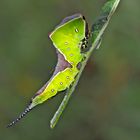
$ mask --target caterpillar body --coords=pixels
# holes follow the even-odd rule
[[[16,119],[9,124],[8,127],[10,127],[15,124],[28,113],[31,109],[49,99],[57,94],[58,92],[63,91],[70,87],[70,85],[74,82],[75,78],[79,71],[78,64],[82,61],[84,57],[83,53],[81,53],[81,49],[85,48],[87,44],[86,42],[89,34],[88,27],[87,23],[84,17],[80,14],[76,14],[65,18],[54,30],[49,36],[52,41],[54,46],[56,49],[58,57],[58,61],[53,74],[49,81],[36,93],[23,113]]]

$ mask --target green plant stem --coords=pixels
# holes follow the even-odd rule
[[[66,96],[65,94],[64,98],[61,103],[58,109],[55,113],[53,117],[50,122],[50,127],[53,128],[54,128],[58,121],[66,106],[69,100],[77,85],[83,71],[86,65],[89,58],[93,52],[95,48],[99,48],[99,47],[101,43],[102,36],[110,20],[118,5],[120,1],[121,0],[108,0],[105,4],[102,9],[100,18],[93,24],[93,28],[91,30],[91,35],[89,39],[90,42],[88,47],[90,48],[86,54],[85,55],[85,59],[82,63],[81,69],[80,70],[75,80],[75,81],[70,88],[66,91]]]

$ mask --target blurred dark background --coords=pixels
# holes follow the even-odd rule
[[[140,1],[138,0],[122,0],[107,29],[104,35],[102,44],[99,50],[96,50],[93,54],[81,78],[78,86],[73,95],[56,128],[52,131],[49,127],[49,122],[59,105],[64,95],[65,94],[60,94],[51,100],[39,106],[28,114],[22,121],[15,126],[9,129],[5,128],[8,123],[22,112],[30,99],[34,94],[50,77],[57,61],[56,53],[51,41],[47,36],[64,17],[80,12],[84,15],[91,26],[99,14],[105,0],[76,0],[19,0],[1,0],[0,3],[0,140],[64,140],[121,140],[140,140],[140,38]]]

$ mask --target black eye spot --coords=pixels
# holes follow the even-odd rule
[[[80,31],[76,28],[75,31],[77,33]]]

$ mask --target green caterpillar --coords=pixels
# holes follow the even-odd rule
[[[15,124],[16,123],[28,113],[31,109],[49,99],[57,94],[58,92],[66,90],[73,83],[75,79],[75,76],[78,74],[79,70],[78,66],[81,61],[83,60],[84,56],[84,54],[80,51],[87,46],[87,39],[89,34],[88,27],[87,23],[84,17],[80,14],[76,14],[65,18],[54,30],[49,36],[53,43],[57,51],[58,57],[58,61],[54,72],[52,76],[48,82],[39,90],[31,100],[29,104],[25,110],[18,118],[11,122],[8,126],[9,127]]]

